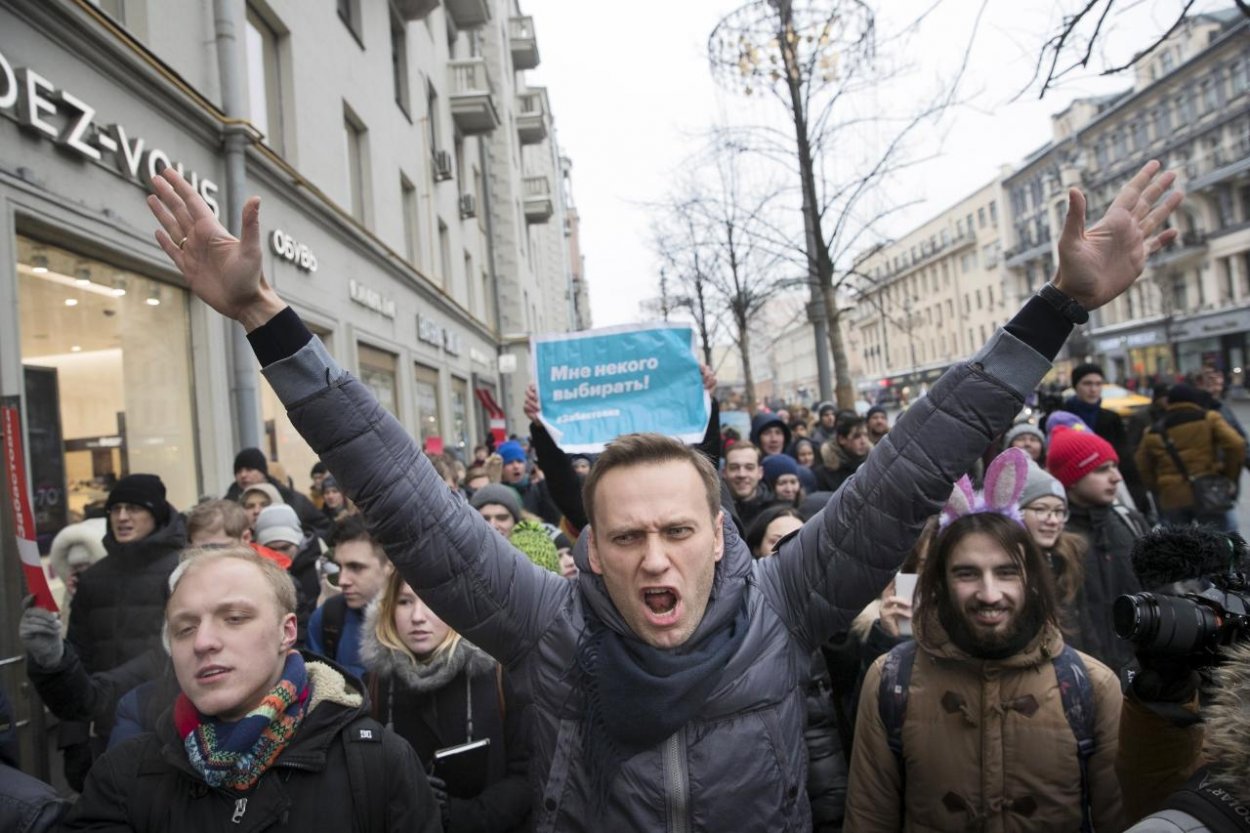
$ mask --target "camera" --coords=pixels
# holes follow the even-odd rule
[[[1220,648],[1238,642],[1250,634],[1250,595],[1246,593],[1247,581],[1244,573],[1230,571],[1210,577],[1181,581],[1154,591],[1121,596],[1113,603],[1113,623],[1117,635],[1134,643],[1139,651],[1149,655],[1188,657],[1198,666],[1215,664]]]

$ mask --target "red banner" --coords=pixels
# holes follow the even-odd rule
[[[0,430],[3,434],[4,455],[6,463],[5,471],[14,518],[17,546],[28,590],[35,596],[35,605],[56,613],[58,608],[49,588],[38,549],[34,519],[27,483],[22,438],[20,407],[15,398],[10,398],[0,406]]]

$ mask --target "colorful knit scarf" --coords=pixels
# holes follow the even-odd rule
[[[301,723],[312,691],[304,660],[297,650],[288,654],[279,683],[264,698],[258,707],[237,721],[229,722],[200,714],[185,694],[180,694],[175,703],[173,715],[176,729],[183,739],[189,762],[210,786],[243,791],[250,790],[292,739]]]

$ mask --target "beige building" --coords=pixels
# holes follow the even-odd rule
[[[1055,374],[1061,380],[1071,363],[1088,357],[1101,361],[1110,379],[1148,381],[1151,377],[1187,373],[1211,363],[1233,373],[1237,385],[1243,383],[1250,327],[1250,24],[1235,9],[1223,14],[1193,16],[1171,37],[1136,65],[1133,88],[1112,96],[1077,101],[1052,119],[1054,137],[1005,180],[1012,230],[1007,262],[1015,304],[1051,277],[1056,259],[1055,248],[1066,215],[1068,186],[1078,186],[1089,196],[1089,217],[1099,218],[1122,185],[1147,159],[1156,158],[1177,171],[1188,198],[1171,223],[1182,233],[1178,243],[1151,258],[1144,273],[1131,290],[1092,316],[1089,325],[1070,341]]]

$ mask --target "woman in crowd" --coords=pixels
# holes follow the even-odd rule
[[[1087,547],[1084,537],[1063,531],[1069,514],[1066,491],[1057,479],[1044,471],[1031,465],[1024,490],[1018,503],[1025,526],[1033,540],[1048,560],[1054,577],[1057,601],[1059,606],[1059,621],[1066,642],[1079,650],[1084,650],[1080,630],[1080,598],[1084,580],[1084,563]]]
[[[799,474],[799,466],[794,459],[785,454],[776,454],[764,457],[762,461],[765,482],[777,502],[786,506],[797,507],[805,496]]]
[[[263,508],[274,505],[283,505],[285,502],[277,488],[268,482],[247,486],[240,495],[239,500],[247,514],[249,528],[254,529],[258,517]]]
[[[793,441],[788,452],[797,462],[800,466],[810,470],[816,461],[816,444],[809,438],[805,436],[799,437]]]
[[[527,780],[527,759],[520,704],[511,701],[511,688],[497,662],[459,635],[433,613],[396,571],[390,576],[381,595],[368,608],[360,653],[367,670],[366,679],[375,718],[410,742],[425,767],[433,772],[429,781],[442,807],[444,830],[453,833],[500,833],[525,829],[531,801]],[[435,752],[486,738],[484,785],[476,794],[466,796],[466,786],[441,778]]]
[[[1045,467],[1045,435],[1040,426],[1027,422],[1022,422],[1013,426],[1004,436],[1003,449],[1017,447],[1023,449],[1038,466]]]

